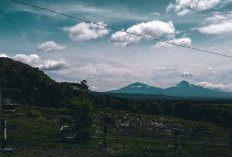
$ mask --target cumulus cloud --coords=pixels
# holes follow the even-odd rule
[[[140,41],[141,37],[129,34],[125,32],[115,32],[117,33],[113,34],[112,33],[111,42],[115,44],[115,46],[120,46],[124,47],[129,46],[132,44],[138,43]]]
[[[231,33],[232,31],[232,23],[230,22],[228,22],[224,21],[224,22],[212,24],[202,27],[199,28],[198,31],[205,34],[218,34],[227,33]]]
[[[193,78],[193,74],[189,72],[185,72],[183,73],[182,73],[181,77],[186,78]]]
[[[95,86],[91,86],[88,88],[92,91],[98,91],[99,89],[99,88]]]
[[[42,70],[58,70],[63,69],[67,67],[67,63],[63,60],[55,61],[57,60],[42,60],[38,55],[34,54],[27,55],[23,54],[16,54],[15,56],[11,57],[13,59],[17,61],[19,61],[34,67],[37,67]]]
[[[168,40],[166,44],[166,42],[156,42],[158,43],[151,48],[160,48],[167,47],[171,47],[174,45],[168,43],[172,43],[178,45],[186,46],[190,46],[192,42],[190,38],[180,38],[176,39]]]
[[[220,14],[212,16],[212,17],[206,19],[207,23],[211,23],[204,26],[197,28],[196,29],[200,32],[204,34],[218,34],[216,35],[230,33],[232,32],[232,23],[230,21],[226,21],[222,19],[228,19],[232,17],[232,13],[230,12],[231,13],[225,16],[226,15],[220,15]]]
[[[126,31],[126,32],[121,32],[119,31],[113,34],[112,33],[111,42],[113,43],[117,46],[121,46],[123,47],[128,46],[132,44],[134,44],[140,41],[141,39],[141,37],[134,35],[133,34],[137,34],[142,35],[148,37],[152,37],[156,38],[160,37],[165,34],[173,34],[176,32],[173,24],[171,21],[167,22],[159,21],[160,20],[156,20],[148,22],[144,23],[141,23],[128,28]],[[127,32],[134,33],[132,34],[131,34],[125,33]]]
[[[10,58],[5,54],[0,54],[0,58]]]
[[[217,89],[223,91],[230,91],[231,93],[232,89],[232,84],[226,84],[228,85],[222,84],[215,84],[207,82],[200,82],[195,85],[197,85],[201,86],[205,88],[213,89]]]
[[[74,41],[87,41],[92,39],[96,39],[104,36],[108,34],[109,32],[109,30],[102,26],[99,25],[101,25],[108,26],[102,22],[99,22],[98,25],[90,23],[80,23],[74,26],[68,27],[63,28],[63,30],[69,32],[69,37]]]
[[[61,51],[66,49],[66,46],[62,45],[60,45],[56,43],[53,41],[47,41],[47,42],[40,44],[37,49],[38,49],[38,51],[48,52],[57,51]]]
[[[29,55],[21,54],[17,54],[11,58],[15,59],[14,60],[20,61],[27,64],[31,65],[36,64],[40,62],[40,57],[38,55],[34,54]]]
[[[232,1],[230,0],[175,0],[175,3],[170,3],[168,7],[167,6],[166,11],[174,10],[180,16],[186,15],[187,14],[193,10],[202,11],[206,10],[211,9],[219,5],[220,4],[224,5],[225,4],[228,2]]]

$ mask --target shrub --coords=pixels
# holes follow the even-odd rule
[[[31,118],[35,118],[40,116],[40,112],[36,110],[33,110],[29,111],[26,115]]]

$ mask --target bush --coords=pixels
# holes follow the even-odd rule
[[[212,129],[213,131],[212,125],[207,122],[201,121],[199,122],[193,122],[188,124],[187,127],[187,134],[191,140],[194,140],[206,137],[211,135],[212,133]]]
[[[33,110],[29,111],[26,115],[31,118],[35,118],[40,116],[40,112],[36,110]]]
[[[93,107],[91,102],[82,100],[83,101],[78,100],[78,98],[72,97],[74,98],[70,98],[66,99],[65,104],[65,106],[71,110],[71,114],[70,115],[72,118],[72,125],[68,128],[70,128],[70,132],[76,137],[73,140],[73,142],[78,143],[82,142],[86,142],[90,137],[91,133],[91,129],[92,119],[91,115]]]
[[[102,121],[108,124],[110,124],[114,125],[115,124],[114,117],[110,114],[104,114],[102,118]]]

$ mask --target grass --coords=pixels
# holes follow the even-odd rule
[[[134,114],[122,111],[116,112],[108,112],[106,117],[96,111],[93,116],[96,122],[103,119],[111,123],[107,141],[108,147],[106,150],[103,146],[103,126],[95,122],[93,129],[92,138],[87,143],[81,144],[72,144],[63,142],[59,130],[61,126],[68,125],[68,118],[67,111],[63,109],[46,108],[31,106],[19,106],[17,113],[8,115],[3,113],[1,116],[7,118],[8,134],[8,146],[16,150],[12,153],[0,153],[0,157],[53,157],[70,157],[74,156],[81,157],[103,157],[112,156],[119,157],[124,156],[139,157],[143,156],[158,157],[168,157],[172,156],[183,157],[231,157],[232,153],[229,149],[229,136],[231,129],[219,127],[209,124],[212,128],[212,134],[200,138],[196,140],[190,140],[188,135],[185,130],[190,124],[198,125],[200,122],[191,121],[172,117],[164,116],[148,115]],[[165,132],[161,130],[151,130],[147,122],[156,122],[171,128],[176,127],[180,127],[183,131],[179,137],[179,148],[175,151],[173,146],[174,142],[174,138],[172,132]],[[218,139],[224,140],[219,142]]]

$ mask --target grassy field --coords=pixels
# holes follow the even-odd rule
[[[56,109],[31,106],[20,106],[17,110],[17,112],[12,114],[1,114],[1,117],[5,117],[7,120],[8,132],[8,147],[14,147],[14,153],[0,153],[0,156],[5,157],[47,157],[90,156],[98,157],[111,156],[129,156],[133,157],[150,156],[155,156],[159,157],[163,156],[190,157],[231,157],[232,153],[229,149],[229,138],[231,130],[226,128],[218,127],[212,124],[204,122],[198,122],[165,116],[147,115],[135,114],[123,111],[94,112],[93,116],[94,120],[92,127],[92,136],[88,142],[80,144],[72,144],[68,142],[64,142],[63,137],[59,130],[63,125],[70,125],[68,121],[69,117],[65,108]],[[178,137],[178,149],[174,149],[174,141],[173,128],[177,128],[181,131]],[[103,126],[103,124],[108,123],[107,148],[104,147],[103,142],[104,137]]]

